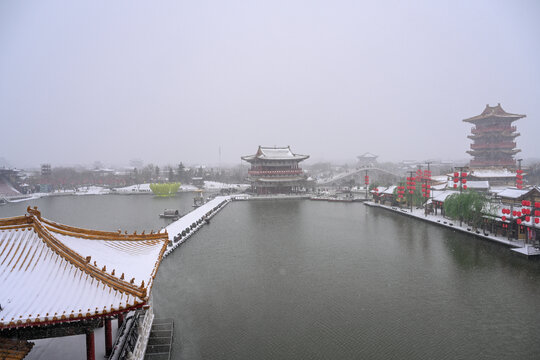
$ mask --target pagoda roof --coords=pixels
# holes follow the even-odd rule
[[[508,113],[504,111],[499,103],[497,106],[490,106],[487,104],[483,112],[479,115],[469,118],[462,120],[465,122],[475,123],[475,122],[490,118],[503,118],[516,120],[527,116],[525,115]]]
[[[369,152],[367,152],[359,156],[356,157],[359,159],[375,159],[379,156],[377,155],[375,155]]]
[[[135,234],[131,235],[83,229],[59,224],[43,218],[38,210],[29,208],[27,215],[0,220],[0,307],[0,330],[19,327],[38,326],[105,316],[141,307],[147,303],[152,285],[168,241],[168,233]]]
[[[264,182],[270,183],[279,182],[293,182],[297,181],[306,180],[304,177],[298,176],[294,176],[296,177],[268,177],[256,178],[251,181],[255,181]]]
[[[300,161],[309,158],[309,155],[305,155],[295,154],[291,151],[290,146],[284,147],[265,147],[259,146],[256,154],[241,157],[244,160],[250,162],[256,159],[263,160],[295,160]]]

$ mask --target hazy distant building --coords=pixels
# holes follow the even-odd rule
[[[516,126],[512,126],[512,122],[517,120],[526,116],[526,115],[513,114],[505,112],[499,104],[490,108],[489,103],[480,115],[462,120],[476,126],[471,129],[472,135],[467,136],[474,141],[470,146],[472,149],[466,152],[474,157],[470,162],[470,167],[481,168],[487,167],[510,168],[515,168],[516,162],[514,155],[522,150],[516,148],[515,138],[520,135],[516,131]]]
[[[289,147],[265,147],[259,146],[256,154],[241,157],[241,159],[251,164],[251,168],[248,172],[248,180],[251,184],[253,192],[260,195],[265,194],[285,194],[297,192],[302,188],[306,186],[306,177],[303,171],[298,164],[310,156],[304,155],[294,154]]]
[[[358,159],[358,165],[361,167],[369,167],[374,166],[377,162],[377,160],[378,156],[368,152],[365,153],[357,157]]]

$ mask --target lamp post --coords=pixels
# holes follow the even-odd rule
[[[368,199],[368,195],[369,181],[368,171],[366,169],[365,171],[365,177],[364,181],[366,190],[365,191],[365,196],[366,200]]]
[[[521,165],[522,159],[518,159],[518,168],[516,171],[516,188],[518,189],[522,189],[523,187],[523,171],[521,167]]]
[[[413,195],[416,188],[415,178],[413,176],[414,171],[410,171],[409,177],[407,177],[407,188],[409,193],[410,205],[410,210],[412,214],[413,208]]]
[[[454,188],[458,187],[457,186],[457,182],[459,184],[460,196],[462,193],[462,191],[467,189],[466,181],[467,173],[465,170],[468,170],[468,167],[455,167],[456,171],[454,173]],[[460,226],[462,226],[463,217],[461,211],[461,198],[458,203],[458,207],[460,216]]]

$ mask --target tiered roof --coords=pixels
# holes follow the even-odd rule
[[[284,147],[265,147],[259,146],[256,154],[253,155],[243,156],[242,159],[248,162],[250,162],[256,159],[263,160],[293,160],[300,161],[309,158],[309,155],[305,155],[295,154],[291,151],[290,146]]]
[[[496,118],[511,119],[512,121],[517,120],[521,118],[526,117],[526,115],[508,113],[502,109],[502,108],[499,102],[498,105],[492,107],[487,104],[483,112],[479,115],[469,118],[463,120],[464,122],[475,123],[487,119],[492,118]]]
[[[28,215],[0,220],[0,307],[0,329],[52,324],[105,316],[141,307],[147,303],[152,285],[168,241],[168,233],[130,235],[113,232],[94,231],[59,224],[43,218],[38,210],[28,207]]]

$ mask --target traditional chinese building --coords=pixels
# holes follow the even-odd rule
[[[2,279],[0,286],[0,340],[10,339],[18,342],[17,348],[30,351],[31,345],[25,346],[26,340],[31,340],[72,335],[86,335],[87,359],[95,359],[94,329],[105,326],[105,352],[107,356],[112,350],[111,320],[116,319],[123,322],[123,315],[134,310],[148,308],[151,288],[168,241],[168,233],[134,234],[130,235],[113,232],[94,231],[59,224],[43,218],[38,210],[29,208],[27,215],[0,220],[0,272]]]
[[[251,183],[253,192],[260,195],[265,194],[285,194],[294,193],[306,186],[306,177],[298,163],[310,157],[307,155],[294,154],[289,147],[265,147],[259,146],[256,154],[240,157],[252,165],[248,173],[248,180]]]
[[[480,115],[462,120],[476,126],[471,129],[472,135],[467,136],[474,141],[470,146],[472,149],[466,152],[473,156],[469,166],[478,168],[483,167],[515,168],[516,164],[514,157],[515,154],[522,150],[516,148],[515,138],[520,135],[516,131],[516,126],[512,126],[513,122],[527,115],[512,114],[505,112],[502,108],[500,104],[492,107],[488,105]]]

